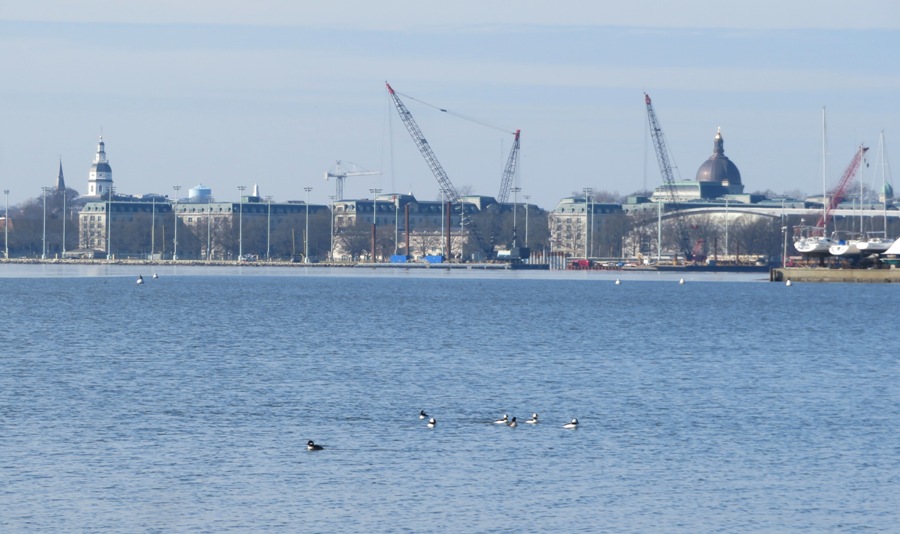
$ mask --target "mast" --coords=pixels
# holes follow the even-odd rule
[[[828,205],[827,188],[827,170],[826,163],[827,165],[826,146],[826,119],[825,108],[823,105],[822,112],[823,135],[822,140],[822,158],[823,180],[823,214],[822,218],[823,222],[822,237],[827,237],[827,219],[826,217]]]

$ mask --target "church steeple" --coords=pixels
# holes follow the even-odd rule
[[[60,157],[59,164],[59,170],[57,184],[56,188],[57,192],[65,192],[66,190],[62,165]]]

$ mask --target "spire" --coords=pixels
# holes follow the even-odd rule
[[[257,197],[259,197],[259,188],[257,184],[254,184],[252,192],[252,196]]]
[[[105,151],[105,144],[101,134],[99,141],[97,149],[97,153],[95,156],[93,163],[97,164],[98,163],[108,163]]]
[[[60,156],[59,164],[59,168],[57,184],[57,192],[65,192],[66,188],[64,178],[63,170],[61,162],[61,158]]]
[[[714,154],[720,156],[724,155],[724,143],[721,135],[721,131],[720,127],[717,127],[717,131],[716,135],[714,139]]]

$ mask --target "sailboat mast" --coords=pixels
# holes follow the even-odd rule
[[[823,135],[822,142],[822,159],[823,181],[823,237],[827,237],[827,212],[829,200],[827,194],[827,176],[826,135],[826,110],[823,105],[822,112]]]
[[[887,196],[886,185],[885,164],[886,162],[884,138],[884,130],[882,130],[880,136],[880,144],[879,148],[881,155],[882,186],[883,206],[883,225],[886,238],[887,236],[888,229],[887,222]]]

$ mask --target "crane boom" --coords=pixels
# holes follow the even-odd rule
[[[851,162],[845,170],[837,186],[833,189],[831,199],[823,199],[825,203],[825,208],[816,226],[824,229],[831,218],[833,210],[841,203],[845,195],[848,186],[859,168],[863,156],[869,147],[860,146]]]
[[[650,129],[659,166],[663,179],[669,201],[672,205],[675,212],[673,218],[675,223],[678,242],[678,247],[687,260],[693,259],[693,250],[691,246],[686,224],[683,218],[678,213],[678,199],[672,167],[669,160],[668,151],[663,132],[659,124],[649,95],[644,93]]]
[[[389,83],[386,82],[386,86],[402,121],[419,150],[438,182],[441,189],[447,193],[452,202],[459,202],[459,195],[418,126],[412,115],[400,99]]]
[[[516,129],[514,136],[514,142],[501,178],[501,182],[500,191],[497,198],[498,202],[503,203],[507,202],[515,174],[517,170],[519,158],[520,138],[520,130]]]

